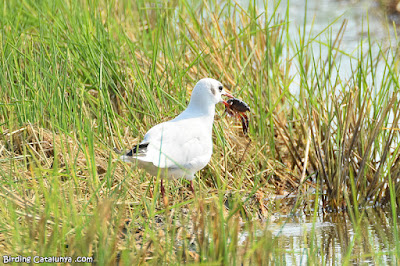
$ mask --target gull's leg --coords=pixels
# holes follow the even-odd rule
[[[165,189],[163,183],[163,178],[161,178],[161,186],[160,184],[161,188],[161,192],[163,199],[165,196]]]
[[[194,195],[195,193],[193,184],[193,180],[191,180],[190,183],[190,190],[191,190]]]
[[[168,205],[168,194],[166,197],[165,193],[165,189],[163,183],[163,178],[161,178],[161,191],[162,197],[164,204],[165,207],[169,206]]]

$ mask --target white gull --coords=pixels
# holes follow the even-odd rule
[[[225,89],[221,83],[214,79],[208,78],[204,78],[197,83],[193,90],[189,104],[183,112],[173,119],[169,121],[161,123],[151,128],[145,135],[142,141],[125,155],[121,156],[121,160],[128,162],[137,162],[138,166],[144,169],[152,175],[156,176],[159,174],[161,178],[161,192],[164,197],[163,178],[185,178],[191,182],[191,190],[194,192],[192,181],[196,172],[204,168],[209,162],[211,158],[213,149],[212,136],[212,130],[215,112],[215,105],[220,102],[224,102],[221,96],[224,95],[232,98],[232,95]]]

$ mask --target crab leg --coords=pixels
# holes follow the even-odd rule
[[[241,118],[242,126],[242,127],[244,135],[247,135],[248,128],[249,122],[248,117],[243,113],[241,114],[239,114],[240,120]]]

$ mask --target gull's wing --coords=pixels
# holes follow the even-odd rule
[[[139,159],[139,161],[152,163],[155,167],[173,169],[192,169],[193,173],[201,169],[206,166],[210,159],[212,154],[212,139],[211,137],[212,123],[205,123],[204,118],[199,117],[189,119],[173,120],[156,125],[147,132],[143,140],[139,145],[135,147],[123,157],[130,156],[131,160]]]

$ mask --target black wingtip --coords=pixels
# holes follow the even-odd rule
[[[143,151],[148,147],[149,143],[143,143],[145,144],[140,144],[133,147],[134,148],[130,150],[126,155],[127,156],[133,156],[133,155]]]

